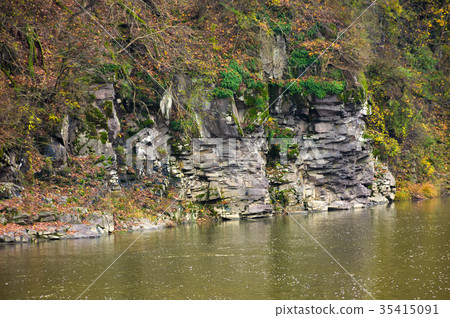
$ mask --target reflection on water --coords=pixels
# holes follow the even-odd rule
[[[331,259],[290,216],[279,216],[268,219],[195,225],[144,233],[135,243],[82,297],[91,299],[330,299],[370,299],[369,295]],[[377,299],[448,299],[450,295],[449,278],[450,270],[449,199],[442,199],[412,204],[408,203],[356,211],[292,215],[296,220],[312,235]],[[76,299],[141,233],[119,233],[114,235],[98,239],[57,241],[34,244],[0,245],[0,299]]]

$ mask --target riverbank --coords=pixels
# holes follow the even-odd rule
[[[161,184],[158,179],[151,179],[145,178],[119,191],[109,191],[107,183],[104,182],[101,167],[91,168],[93,158],[73,158],[75,168],[71,169],[70,173],[51,176],[49,180],[37,182],[23,186],[19,186],[12,183],[0,183],[0,242],[15,243],[38,242],[44,240],[51,240],[93,238],[119,231],[151,230],[167,227],[193,219],[191,215],[192,210],[185,209],[182,201],[176,200],[170,189]],[[181,210],[186,211],[187,215],[180,215]]]
[[[28,243],[52,240],[74,239],[97,238],[101,236],[108,235],[116,231],[130,231],[153,230],[174,226],[175,223],[170,220],[161,218],[154,220],[146,218],[133,218],[125,221],[120,221],[114,218],[113,214],[107,213],[101,214],[96,212],[92,213],[86,213],[87,208],[79,208],[78,213],[68,214],[57,216],[55,214],[44,212],[30,216],[26,214],[19,214],[12,217],[13,223],[0,224],[0,242],[9,243]],[[4,217],[0,221],[4,221]]]
[[[3,212],[0,217],[0,243],[36,243],[44,241],[74,239],[98,238],[102,236],[106,236],[116,232],[129,232],[138,231],[155,230],[174,227],[178,224],[184,224],[193,222],[202,223],[211,219],[211,217],[200,217],[196,219],[191,215],[178,216],[178,223],[173,215],[172,219],[162,214],[146,217],[131,217],[125,218],[113,213],[89,212],[87,208],[81,207],[72,207],[69,213],[65,213],[58,215],[54,213],[46,212],[30,214],[20,213],[8,214]],[[387,206],[388,203],[382,203],[374,204],[371,206]]]

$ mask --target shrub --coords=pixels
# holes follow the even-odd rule
[[[233,97],[233,91],[229,89],[218,87],[216,87],[213,91],[212,93],[215,97],[220,98],[228,98]]]
[[[107,129],[107,119],[97,107],[93,107],[86,110],[85,114],[87,122],[91,123],[97,127],[105,129]]]
[[[330,82],[328,81],[311,78],[306,79],[308,80],[297,80],[288,84],[287,88],[292,96],[296,94],[301,95],[313,95],[321,99],[327,95],[337,95],[343,92],[345,88],[345,82],[335,81]]]
[[[250,72],[249,72],[236,62],[236,60],[232,59],[229,64],[229,69],[235,70],[241,77],[241,79],[245,79],[250,77]]]
[[[430,182],[426,182],[421,184],[419,183],[405,182],[406,183],[399,182],[398,187],[395,198],[396,202],[397,201],[421,200],[427,198],[434,198],[439,196],[439,192],[434,185]]]
[[[230,68],[228,69],[220,72],[220,73],[222,80],[221,84],[221,88],[231,90],[232,92],[236,92],[239,88],[240,85],[242,81],[242,76],[235,70]]]
[[[247,68],[250,72],[255,73],[259,71],[258,62],[254,57],[247,62]]]
[[[291,53],[291,55],[289,61],[289,65],[293,67],[300,68],[304,68],[308,67],[311,63],[313,63],[316,57],[315,55],[310,55],[308,51],[304,48],[299,48],[301,49],[294,49]]]
[[[113,116],[113,108],[114,106],[112,101],[106,100],[103,105],[103,109],[105,114],[108,118]]]
[[[395,201],[409,201],[413,198],[412,197],[408,190],[404,188],[399,188],[396,193],[395,196]]]
[[[422,184],[421,189],[420,189],[422,194],[427,198],[433,198],[438,197],[439,193],[435,186],[429,182],[425,182],[427,183]]]

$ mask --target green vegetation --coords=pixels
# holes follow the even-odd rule
[[[234,96],[234,92],[232,90],[220,87],[219,88],[215,88],[213,91],[213,95],[218,98],[230,98]]]
[[[278,190],[274,189],[271,194],[272,200],[271,198],[272,204],[274,204],[277,210],[281,211],[288,206],[289,202],[289,198],[288,196],[290,191],[292,190],[285,189],[287,190]]]
[[[293,49],[290,56],[289,61],[289,65],[293,67],[298,71],[302,71],[312,64],[316,59],[316,55],[310,55],[308,51],[304,48],[301,48],[297,49]]]
[[[242,81],[242,77],[241,76],[238,72],[233,69],[228,69],[225,71],[220,72],[221,77],[222,81],[221,83],[221,87],[225,89],[228,89],[233,92],[237,92]]]
[[[232,97],[234,93],[237,93],[243,81],[248,88],[252,88],[257,85],[255,81],[251,78],[250,72],[245,69],[234,60],[231,60],[228,67],[224,70],[220,72],[220,79],[221,77],[220,87],[214,88],[213,95],[219,98],[227,98]]]
[[[100,139],[102,143],[102,144],[106,144],[106,143],[108,140],[108,133],[106,132],[100,132]]]
[[[313,95],[321,99],[328,95],[337,95],[343,92],[345,88],[345,82],[329,81],[311,78],[306,79],[308,80],[297,80],[292,82],[287,85],[287,90],[288,88],[290,94],[295,95],[295,94],[302,95]]]

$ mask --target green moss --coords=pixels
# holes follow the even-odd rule
[[[28,69],[30,74],[33,79],[35,75],[34,64],[35,52],[34,39],[29,35],[27,35],[26,38],[29,46],[28,63]]]
[[[263,97],[258,95],[254,95],[246,94],[244,97],[244,103],[248,106],[256,108],[256,110],[261,111],[265,109],[267,105],[266,101]]]
[[[113,102],[108,100],[103,103],[103,109],[106,116],[107,117],[109,118],[113,116]]]
[[[244,132],[243,132],[242,128],[238,119],[232,111],[232,114],[231,114],[234,121],[238,130],[239,134],[242,136],[244,136]]]
[[[117,148],[115,148],[116,153],[120,154],[118,155],[123,155],[125,154],[125,150],[124,147],[119,145]]]
[[[364,88],[365,87],[355,87],[357,88],[348,89],[338,94],[338,98],[345,104],[350,103],[362,103],[364,102],[366,98],[366,94]]]
[[[106,132],[100,132],[100,139],[102,143],[102,144],[106,144],[106,143],[108,140],[108,133]]]
[[[368,91],[368,82],[366,77],[364,73],[365,72],[361,72],[357,74],[357,79],[359,83],[363,87],[365,94],[366,95]]]
[[[86,111],[86,119],[90,122],[97,124],[100,126],[105,126],[106,124],[106,119],[105,117],[99,109],[95,107],[91,108]]]
[[[149,118],[144,121],[140,123],[140,126],[143,128],[152,127],[154,125],[154,121],[151,119]]]
[[[91,135],[96,135],[92,133],[92,130],[95,130],[96,128],[107,129],[108,127],[107,123],[107,119],[100,110],[96,107],[93,107],[86,110],[85,113],[87,124],[88,127],[91,132]]]

